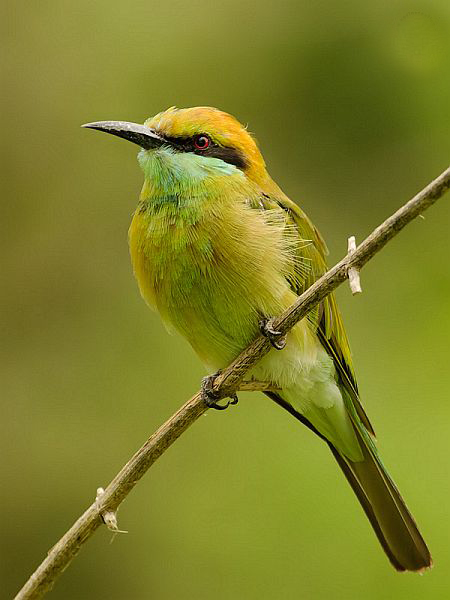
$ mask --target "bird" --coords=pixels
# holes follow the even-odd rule
[[[348,340],[334,294],[330,294],[283,337],[270,326],[272,317],[280,314],[327,270],[327,247],[320,233],[300,207],[285,195],[268,173],[264,159],[253,135],[233,116],[216,108],[202,106],[189,108],[172,107],[146,120],[143,125],[124,121],[96,121],[82,126],[118,136],[139,146],[138,161],[144,175],[144,183],[129,231],[129,245],[133,268],[141,294],[148,305],[159,313],[167,328],[184,336],[211,375],[205,379],[204,394],[208,407],[223,409],[211,392],[215,374],[225,367],[262,332],[274,347],[250,372],[250,378],[270,384],[273,390],[265,393],[325,442],[352,488],[389,560],[396,570],[421,572],[433,565],[431,555],[414,519],[379,456],[375,443],[375,433],[360,399]]]

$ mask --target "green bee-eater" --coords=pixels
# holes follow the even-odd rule
[[[158,310],[165,323],[185,336],[210,373],[224,368],[257,336],[266,319],[279,314],[294,302],[301,293],[326,271],[326,246],[318,231],[301,209],[286,196],[270,177],[255,140],[235,118],[214,108],[199,107],[184,109],[170,108],[140,125],[124,122],[98,122],[85,125],[132,141],[142,147],[137,158],[146,178],[129,232],[130,251],[135,274],[143,297],[150,306]],[[345,330],[333,295],[329,295],[321,305],[293,328],[283,344],[268,327],[265,332],[281,351],[271,350],[250,373],[254,379],[270,383],[281,391],[268,394],[326,442],[358,498],[388,558],[397,570],[419,571],[432,565],[429,551],[401,496],[378,456],[373,440],[374,432],[360,401]]]

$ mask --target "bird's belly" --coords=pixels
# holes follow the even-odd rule
[[[227,287],[207,278],[200,278],[192,288],[189,303],[177,302],[167,319],[189,342],[209,372],[214,372],[225,367],[260,334],[259,325],[261,318],[276,316],[295,301],[295,296],[287,286],[283,297],[270,296],[270,290],[265,290],[261,295],[255,294],[255,289],[244,285],[238,290],[235,285]],[[312,385],[317,376],[314,372],[319,363],[319,357],[323,352],[319,341],[305,318],[288,334],[286,348],[282,351],[272,350],[253,370],[248,376],[260,380],[273,382],[282,389],[301,382],[305,390]],[[180,293],[180,300],[186,296]]]
[[[277,316],[295,301],[296,296],[285,282],[281,293],[278,286],[271,287],[266,280],[261,281],[263,273],[254,272],[251,276],[231,278],[232,265],[227,265],[224,271],[217,268],[207,273],[191,264],[184,270],[176,267],[175,260],[166,272],[170,283],[163,293],[156,292],[158,309],[168,326],[176,329],[187,339],[209,372],[214,372],[226,366],[259,335],[259,322],[264,317]],[[303,380],[305,390],[311,385],[310,377],[318,362],[318,354],[321,350],[320,344],[307,319],[303,319],[288,335],[286,348],[282,351],[272,350],[248,376],[265,381],[270,381],[283,388]]]
[[[208,272],[192,265],[177,273],[178,277],[169,276],[171,283],[160,296],[157,291],[158,309],[165,321],[180,332],[189,342],[209,371],[214,371],[224,367],[230,362],[259,334],[259,322],[263,316],[280,313],[277,300],[268,289],[263,289],[259,285],[259,294],[254,292],[258,289],[256,283],[241,277],[231,277],[234,281],[229,281],[231,273],[231,264],[222,269],[216,267]]]

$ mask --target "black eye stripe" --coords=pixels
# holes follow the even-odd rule
[[[163,136],[165,141],[175,149],[179,151],[189,152],[194,150],[195,148],[194,142],[194,138],[183,137],[173,137],[165,136],[162,134],[158,134]]]
[[[244,170],[249,166],[243,155],[239,150],[234,148],[217,146],[212,145],[201,152],[202,155],[211,157],[218,158],[229,164],[236,166],[239,170]]]
[[[191,152],[200,155],[218,158],[229,164],[236,166],[239,170],[244,170],[249,166],[243,155],[238,149],[230,147],[220,146],[215,143],[211,137],[206,134],[201,134],[210,139],[210,143],[208,147],[204,149],[200,149],[196,148],[194,141],[198,137],[199,133],[195,136],[190,138],[186,137],[175,137],[163,136],[166,142],[174,149],[180,152]],[[159,136],[163,134],[158,131]]]

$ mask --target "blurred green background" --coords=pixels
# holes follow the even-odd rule
[[[214,105],[234,114],[256,134],[274,179],[306,210],[329,242],[331,264],[345,254],[348,234],[362,237],[448,165],[450,153],[450,8],[447,1],[242,2],[58,1],[17,1],[4,4],[2,117],[3,177],[0,227],[1,261],[1,493],[2,597],[11,598],[53,545],[150,433],[198,388],[203,369],[185,342],[167,332],[139,297],[128,259],[127,230],[142,181],[133,146],[79,127],[82,122],[104,119],[142,120],[169,106]],[[111,541],[112,533],[100,529],[60,579],[49,597],[57,599],[346,599],[448,599],[450,584],[450,411],[449,342],[450,332],[449,195],[404,231],[362,272],[363,295],[352,299],[347,285],[337,291],[352,344],[363,399],[378,433],[380,451],[419,523],[435,559],[435,569],[421,577],[392,571],[353,495],[324,444],[262,395],[241,394],[240,405],[220,414],[210,410],[157,463],[120,508],[119,525],[130,532]]]

